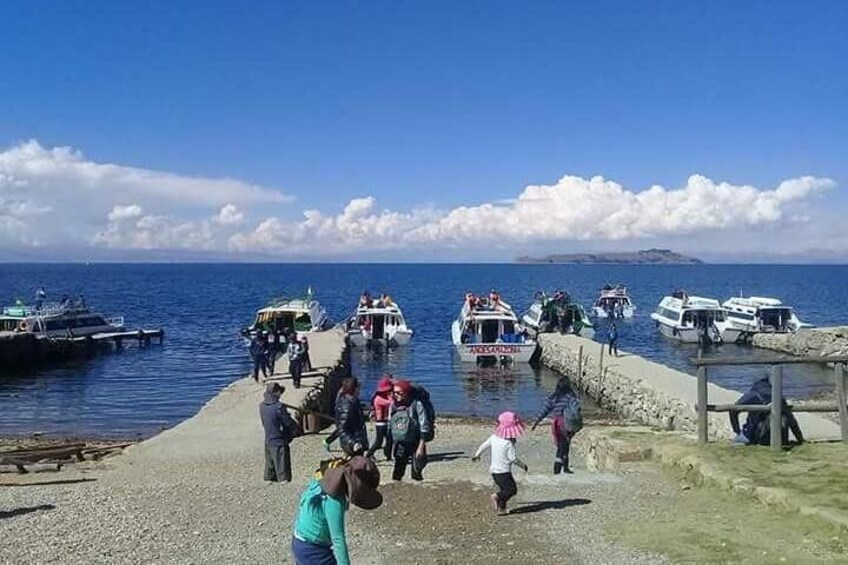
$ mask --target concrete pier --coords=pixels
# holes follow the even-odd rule
[[[798,356],[843,356],[848,355],[848,325],[838,327],[810,328],[793,333],[760,333],[753,335],[752,344],[757,347],[779,351]]]
[[[542,348],[541,361],[549,367],[568,376],[575,385],[597,401],[600,406],[642,424],[667,430],[697,431],[697,378],[619,349],[618,358],[601,354],[606,345],[574,335],[542,334],[539,341]],[[840,428],[836,423],[811,413],[797,413],[796,416],[807,440],[839,440],[841,436]],[[711,439],[728,439],[733,437],[727,414],[709,413],[709,429]],[[739,398],[740,393],[709,383],[709,404],[731,404]],[[581,346],[583,350],[583,360],[578,359]]]

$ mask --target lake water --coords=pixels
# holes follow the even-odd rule
[[[238,330],[251,322],[254,312],[272,297],[301,295],[310,284],[335,321],[349,315],[362,291],[389,292],[401,306],[415,335],[409,347],[382,354],[354,349],[354,371],[369,393],[383,372],[406,376],[428,387],[439,413],[489,417],[508,407],[530,417],[553,387],[558,376],[548,370],[522,366],[486,369],[458,362],[450,344],[450,327],[468,290],[481,293],[495,287],[518,311],[528,307],[536,290],[563,288],[588,308],[603,283],[626,283],[638,308],[635,319],[619,324],[620,348],[694,374],[689,361],[697,349],[666,340],[657,333],[649,316],[662,297],[677,288],[723,300],[737,294],[776,296],[795,308],[802,320],[822,326],[845,324],[848,319],[848,266],[695,265],[691,266],[613,266],[474,264],[0,264],[0,301],[7,305],[19,297],[30,299],[37,287],[44,286],[52,296],[84,294],[92,307],[107,315],[125,315],[127,327],[165,328],[165,345],[141,349],[127,347],[123,352],[31,370],[0,368],[0,436],[33,433],[111,437],[149,436],[190,416],[226,385],[248,373],[250,362]],[[805,396],[832,389],[832,374],[814,367],[788,367],[787,395]],[[711,369],[711,379],[729,388],[742,389],[765,369]],[[752,348],[724,345],[715,355],[753,355]],[[595,339],[606,338],[602,330]]]

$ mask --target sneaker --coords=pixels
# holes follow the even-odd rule
[[[501,510],[499,509],[498,502],[498,497],[496,493],[494,493],[490,495],[491,503],[492,510],[497,513],[500,514]]]
[[[509,511],[505,508],[501,509],[497,509],[499,510],[497,512],[498,516],[504,516],[509,514]]]

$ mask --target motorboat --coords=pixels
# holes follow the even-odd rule
[[[716,299],[688,295],[685,291],[676,291],[671,296],[667,296],[662,299],[657,309],[651,316],[662,334],[667,337],[686,343],[698,343],[704,345],[714,344],[718,345],[725,342],[733,343],[741,337],[742,331],[729,324],[727,317],[727,312]]]
[[[602,288],[598,297],[593,305],[593,311],[598,318],[631,318],[634,314],[636,307],[633,303],[628,293],[627,287],[620,284],[615,286],[607,284]]]
[[[35,306],[28,306],[21,303],[3,308],[0,317],[0,331],[34,334],[38,336],[50,338],[84,337],[102,333],[119,332],[124,330],[124,317],[107,317],[88,308],[83,298],[77,299],[65,299],[57,303],[46,303]]]
[[[574,334],[591,339],[595,333],[594,327],[583,307],[578,303],[571,300],[568,294],[562,291],[557,291],[551,297],[543,292],[537,293],[534,301],[528,309],[522,316],[521,320],[533,335],[540,333],[556,332]]]
[[[347,325],[347,332],[352,346],[359,347],[364,347],[382,344],[390,347],[407,345],[413,334],[413,330],[407,326],[401,309],[387,294],[378,299],[373,299],[369,296],[363,295],[355,312],[349,319]]]
[[[530,361],[537,349],[537,343],[518,319],[512,307],[495,293],[491,293],[488,297],[478,297],[472,294],[467,295],[457,319],[453,322],[451,330],[453,343],[463,362],[484,362],[491,361],[503,363],[525,363]]]
[[[271,333],[288,331],[299,335],[311,332],[317,332],[329,329],[332,325],[325,309],[318,300],[314,299],[310,288],[304,298],[278,298],[273,300],[266,306],[257,311],[253,322],[243,333],[246,337],[254,335],[259,331],[267,331]]]
[[[730,325],[745,332],[749,336],[759,332],[778,333],[786,333],[795,332],[805,327],[812,327],[812,324],[801,322],[791,307],[784,305],[779,299],[764,297],[740,297],[729,298],[721,305],[727,310],[727,319]]]

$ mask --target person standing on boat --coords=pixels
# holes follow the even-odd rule
[[[36,310],[40,310],[46,297],[46,292],[44,287],[39,287],[36,292],[35,295],[36,300],[35,305]]]
[[[610,322],[608,329],[608,341],[609,347],[608,352],[609,356],[614,354],[618,358],[618,350],[617,346],[618,334],[617,326],[614,322]]]
[[[290,444],[293,438],[297,435],[298,427],[286,408],[279,401],[286,388],[277,383],[268,383],[266,387],[265,395],[260,406],[260,417],[265,433],[265,462],[264,481],[277,482],[289,483],[292,478]]]

